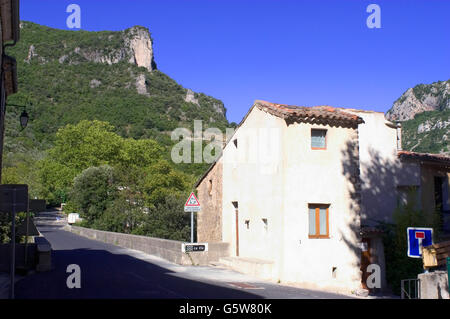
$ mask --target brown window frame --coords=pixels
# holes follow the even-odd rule
[[[327,140],[328,134],[327,129],[315,128],[311,128],[311,149],[314,150],[326,150],[327,148]],[[325,131],[325,146],[323,148],[319,147],[312,147],[312,132],[315,131]]]
[[[309,209],[314,207],[315,209],[315,226],[316,234],[314,235],[309,234],[309,229],[308,232],[308,237],[311,239],[328,239],[330,238],[329,227],[329,206],[331,205],[323,204],[309,204],[308,207],[308,211],[309,213]],[[326,234],[324,235],[320,235],[320,208],[326,208]],[[309,214],[308,216],[308,226],[309,224]]]

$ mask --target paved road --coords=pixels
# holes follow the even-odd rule
[[[51,271],[29,275],[16,283],[16,299],[53,298],[158,298],[229,298],[233,299],[264,298],[349,298],[347,296],[301,289],[263,282],[227,269],[212,267],[189,267],[177,265],[151,255],[89,239],[63,230],[52,214],[47,214],[40,222],[39,231],[51,242],[53,250],[52,255],[53,266]],[[67,289],[66,281],[69,274],[66,270],[69,264],[76,264],[80,266],[81,272],[81,288]],[[236,287],[244,283],[245,288]]]

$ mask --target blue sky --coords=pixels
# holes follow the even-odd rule
[[[154,42],[155,59],[159,69],[187,88],[221,99],[226,104],[228,121],[239,122],[257,98],[273,102],[307,106],[322,105],[367,109],[385,112],[406,89],[420,83],[428,83],[450,79],[450,0],[391,0],[385,1],[341,0],[121,0],[21,0],[21,19],[66,30],[66,7],[72,3],[81,5],[81,28],[85,30],[121,30],[138,24],[150,28]],[[366,7],[373,2],[381,7],[381,29],[368,29]]]

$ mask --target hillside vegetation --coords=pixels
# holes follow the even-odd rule
[[[407,90],[400,98],[395,101],[393,106],[386,114],[386,118],[392,121],[401,121],[403,129],[403,149],[411,151],[429,153],[437,153],[450,154],[450,95],[450,80],[445,81],[440,81],[429,84],[420,84]]]
[[[214,127],[224,130],[229,125],[223,103],[215,98],[188,90],[156,68],[152,45],[153,41],[148,30],[139,26],[116,32],[96,32],[59,30],[25,21],[21,23],[21,38],[17,45],[7,49],[7,54],[15,57],[17,62],[19,92],[9,97],[7,106],[2,183],[25,183],[29,185],[30,197],[44,198],[54,206],[66,201],[67,212],[79,212],[85,219],[84,226],[177,239],[188,239],[189,224],[182,212],[183,202],[191,190],[195,181],[209,164],[174,164],[170,159],[170,149],[175,142],[170,140],[170,133],[177,127],[193,128],[194,119],[203,121],[203,128]],[[25,105],[30,118],[27,128],[21,131],[18,117],[24,108],[13,105]],[[98,185],[95,189],[88,185]]]

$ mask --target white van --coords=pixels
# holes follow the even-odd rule
[[[68,223],[70,224],[74,224],[76,222],[80,220],[79,214],[77,213],[70,213],[68,216]]]

